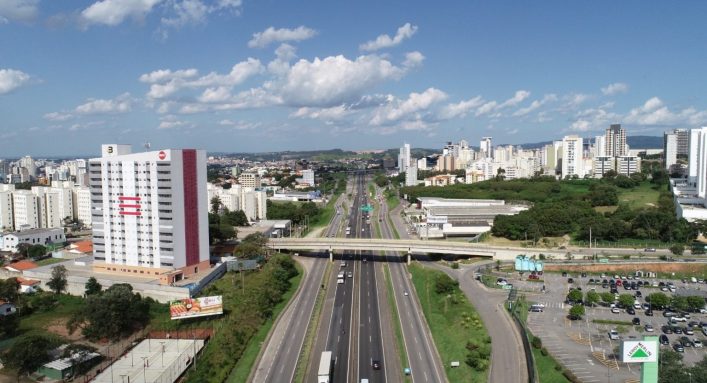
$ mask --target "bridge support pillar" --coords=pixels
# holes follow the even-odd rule
[[[407,254],[407,265],[410,265],[411,263],[411,254],[409,251]]]
[[[333,262],[334,261],[333,256],[333,250],[330,249],[329,252],[329,258],[330,262]]]

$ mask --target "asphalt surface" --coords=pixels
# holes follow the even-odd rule
[[[441,270],[460,282],[460,288],[465,294],[479,314],[492,340],[491,369],[489,375],[489,382],[527,383],[528,379],[526,362],[521,336],[516,327],[503,305],[508,295],[507,291],[486,289],[482,284],[473,279],[473,274],[479,266],[464,266],[460,269],[454,270],[436,263],[425,262],[426,266]]]
[[[316,298],[326,265],[326,259],[308,258],[300,260],[306,271],[298,294],[282,314],[272,334],[268,345],[260,359],[252,381],[257,382],[291,382],[295,372],[299,355],[301,350]]]
[[[411,378],[414,383],[421,382],[446,382],[447,380],[444,370],[418,300],[416,293],[404,262],[405,258],[393,252],[390,256],[386,255],[390,271],[395,299],[405,347],[408,358],[407,365],[411,370]],[[382,238],[393,238],[392,230],[386,218],[388,214],[386,203],[381,203],[382,208],[379,214]],[[407,234],[403,226],[398,232],[401,238],[405,238]],[[396,210],[390,214],[394,222],[399,218]]]

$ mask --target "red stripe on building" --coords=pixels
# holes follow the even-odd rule
[[[137,209],[141,208],[141,205],[137,204],[118,204],[119,208],[133,208]]]
[[[119,214],[122,215],[140,216],[141,214],[140,212],[122,211],[120,211]]]
[[[122,196],[120,196],[117,198],[121,201],[140,201],[141,197]]]
[[[197,175],[196,150],[192,149],[184,149],[182,152],[184,203],[185,221],[184,219],[186,264],[187,266],[194,265],[199,263],[199,213]]]

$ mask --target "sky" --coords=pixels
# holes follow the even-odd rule
[[[405,141],[414,147],[441,148],[446,142],[465,139],[475,146],[482,136],[492,136],[494,142],[519,144],[557,139],[572,133],[588,137],[600,134],[612,123],[621,123],[630,135],[659,135],[672,128],[695,128],[707,124],[707,71],[707,30],[704,26],[707,2],[609,1],[430,1],[114,0],[0,0],[0,159],[22,156],[64,156],[96,154],[102,143],[151,144],[152,148],[194,148],[217,152],[258,152],[330,149],[364,150],[400,147]]]

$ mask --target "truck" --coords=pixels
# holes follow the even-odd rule
[[[320,361],[318,372],[318,383],[330,383],[333,365],[332,356],[332,351],[324,351],[321,356]]]

